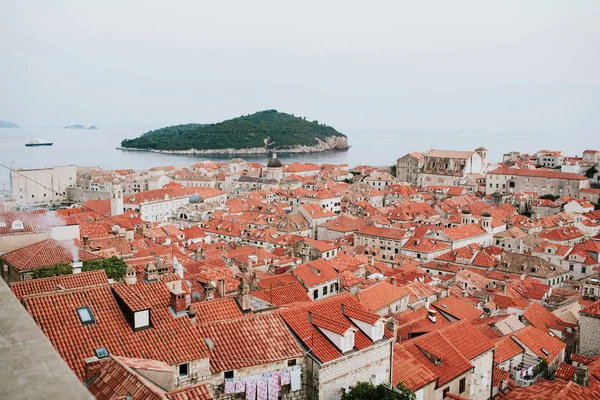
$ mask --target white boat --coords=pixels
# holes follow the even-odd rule
[[[49,141],[50,140],[36,138],[32,138],[29,142],[24,145],[29,147],[36,146],[49,146],[53,145],[53,142]]]

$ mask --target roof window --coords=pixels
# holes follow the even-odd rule
[[[104,347],[101,347],[94,349],[94,352],[96,356],[96,357],[100,359],[108,357],[108,352],[106,348]]]
[[[80,320],[83,325],[86,325],[95,323],[95,320],[91,311],[89,307],[87,306],[83,306],[85,307],[80,307],[76,309],[77,312]]]

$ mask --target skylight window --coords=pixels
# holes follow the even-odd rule
[[[84,306],[76,309],[77,312],[80,320],[83,325],[91,324],[95,323],[95,321],[92,313],[89,307],[88,306]]]
[[[102,347],[94,349],[94,352],[97,358],[99,358],[99,359],[108,357],[108,352],[106,348],[105,347]]]
[[[541,350],[544,354],[548,356],[550,353],[546,350],[543,348],[541,348]]]

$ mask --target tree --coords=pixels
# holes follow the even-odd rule
[[[401,383],[397,386],[400,392],[390,389],[382,384],[375,386],[369,382],[358,382],[355,386],[351,387],[350,391],[342,395],[342,400],[370,400],[374,399],[383,400],[414,400],[416,395]]]
[[[594,177],[598,172],[598,169],[595,167],[597,166],[593,166],[587,170],[585,174],[586,177],[590,179]]]
[[[555,196],[551,194],[546,194],[541,196],[538,198],[542,199],[554,201],[558,199],[561,196]]]
[[[32,279],[44,278],[49,277],[63,275],[67,275],[72,273],[72,265],[65,263],[58,263],[51,266],[37,269],[32,272]]]
[[[120,259],[114,256],[109,258],[101,260],[84,261],[82,271],[85,272],[97,270],[104,270],[109,278],[113,279],[117,281],[122,280],[126,269],[126,264]]]

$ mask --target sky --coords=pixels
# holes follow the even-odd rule
[[[501,1],[300,1],[132,1],[0,0],[0,118],[25,126],[62,126],[76,123],[111,127],[160,126],[191,122],[215,122],[264,109],[276,109],[328,124],[342,131],[349,129],[453,132],[524,133],[532,132],[590,138],[600,130],[600,1],[507,0]]]

